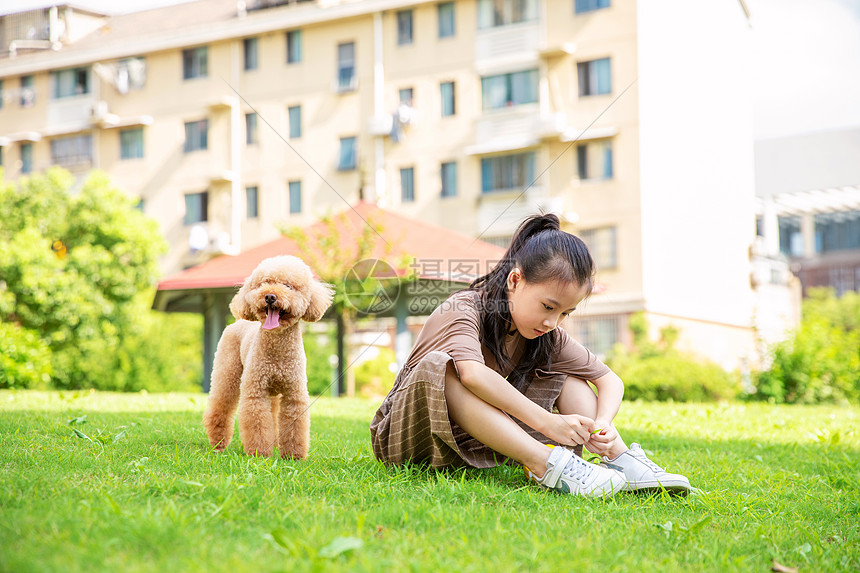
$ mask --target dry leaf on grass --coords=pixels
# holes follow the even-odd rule
[[[775,560],[773,560],[771,571],[779,573],[798,573],[798,568],[794,567],[789,567],[781,564]]]

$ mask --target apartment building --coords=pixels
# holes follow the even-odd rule
[[[523,216],[541,210],[559,213],[568,229],[587,240],[599,265],[599,289],[569,328],[599,353],[627,339],[627,319],[632,312],[646,311],[655,330],[670,323],[682,329],[681,345],[733,369],[755,361],[750,249],[755,236],[752,109],[746,63],[749,59],[749,15],[743,0],[670,1],[620,0],[369,0],[267,1],[201,0],[166,8],[110,17],[61,5],[0,18],[1,146],[5,176],[15,178],[57,163],[79,173],[100,167],[159,221],[172,248],[163,265],[169,274],[219,253],[235,253],[276,237],[280,225],[303,224],[361,199],[503,245]]]

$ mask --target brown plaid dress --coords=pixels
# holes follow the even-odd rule
[[[377,458],[390,464],[401,464],[408,461],[429,463],[432,467],[461,466],[486,468],[504,464],[510,460],[469,435],[449,418],[444,390],[448,362],[454,360],[441,350],[427,353],[414,367],[404,366],[399,373],[392,389],[375,415],[370,427],[374,453]],[[548,411],[552,411],[566,378],[567,374],[537,370],[524,395]],[[543,443],[557,445],[553,441],[517,420],[512,418],[533,437]]]

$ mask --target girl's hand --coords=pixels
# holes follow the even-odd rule
[[[588,440],[585,444],[588,451],[599,455],[604,455],[609,452],[612,445],[619,435],[612,423],[608,421],[595,420],[591,431],[596,433],[590,433]]]
[[[589,440],[590,432],[593,426],[594,422],[591,418],[575,414],[564,415],[562,414],[551,414],[550,420],[547,426],[540,431],[549,438],[563,445],[570,446],[584,444]]]

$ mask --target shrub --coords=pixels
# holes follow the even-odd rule
[[[12,323],[0,322],[0,388],[16,388],[20,389],[46,385],[50,382],[51,367],[50,360],[50,351],[46,344],[41,340],[36,332],[24,328]]]
[[[643,313],[636,313],[630,317],[629,326],[633,335],[635,350],[629,353],[622,345],[616,345],[606,362],[621,378],[625,385],[625,399],[692,401],[710,401],[735,398],[740,390],[740,380],[738,376],[727,372],[718,365],[678,351],[673,347],[680,333],[676,327],[668,326],[663,328],[657,341],[650,340],[647,320]]]
[[[330,330],[322,332],[313,332],[308,329],[303,334],[303,343],[307,362],[308,392],[313,395],[327,394],[331,393],[332,379],[332,367],[330,363],[330,356],[336,354],[334,335]]]
[[[739,392],[739,380],[714,363],[702,362],[675,352],[669,354],[632,361],[624,371],[622,378],[625,384],[625,399],[690,401],[714,401],[734,398]]]
[[[771,363],[769,367],[755,376],[755,390],[750,397],[754,399],[764,399],[777,403],[860,403],[860,293],[847,293],[838,299],[829,289],[810,289],[808,298],[803,303],[803,318],[800,327],[786,340],[775,345],[770,352]]]
[[[365,361],[358,365],[355,372],[355,378],[356,390],[358,394],[369,397],[385,396],[393,386],[395,374],[391,369],[396,368],[396,359],[394,351],[389,348],[379,348],[378,353],[375,357]]]

